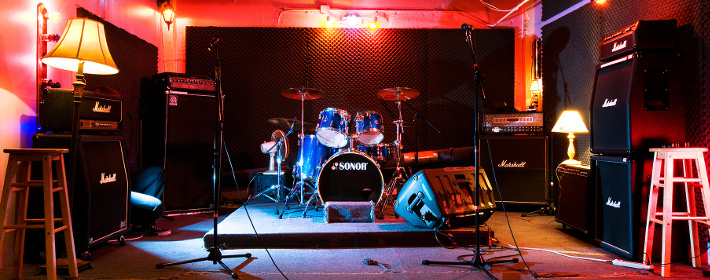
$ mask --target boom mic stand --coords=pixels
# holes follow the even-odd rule
[[[224,97],[221,85],[221,68],[218,53],[214,48],[219,40],[219,38],[214,38],[211,44],[209,45],[208,50],[212,51],[214,49],[216,58],[215,77],[218,86],[218,90],[216,94],[217,102],[217,121],[215,141],[215,147],[213,173],[213,225],[214,226],[213,235],[212,246],[206,250],[209,252],[207,257],[183,261],[157,264],[155,267],[159,269],[168,266],[184,264],[203,261],[211,261],[215,264],[219,264],[235,279],[240,278],[221,260],[224,258],[236,258],[240,257],[251,258],[251,253],[235,255],[223,255],[218,247],[218,223],[220,199],[219,199],[221,183],[221,160],[224,148],[223,140],[224,120]]]
[[[475,116],[474,121],[474,166],[476,177],[474,180],[474,199],[475,211],[474,222],[476,231],[475,234],[475,251],[473,257],[470,261],[464,262],[459,261],[455,262],[447,262],[423,260],[421,264],[425,265],[434,264],[457,265],[465,264],[483,271],[492,279],[497,279],[486,269],[492,264],[508,262],[517,263],[519,259],[515,258],[507,260],[484,261],[480,251],[479,236],[480,232],[479,213],[480,198],[479,197],[479,178],[480,174],[479,167],[479,157],[480,153],[479,146],[479,97],[485,101],[485,95],[481,86],[481,77],[479,69],[475,59],[474,47],[472,37],[472,26],[464,23],[461,28],[465,31],[466,41],[469,46],[473,61],[474,75],[474,89],[475,99],[474,112]]]

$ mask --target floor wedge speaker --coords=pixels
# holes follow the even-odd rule
[[[524,205],[546,205],[548,201],[549,176],[548,171],[548,141],[546,136],[518,135],[511,136],[483,135],[480,141],[480,165],[486,172],[494,187],[493,193],[496,201],[513,204]],[[496,182],[498,191],[496,191]]]
[[[395,206],[395,212],[416,227],[434,228],[439,226],[446,221],[451,227],[474,225],[476,215],[475,192],[474,185],[476,176],[473,167],[451,167],[436,169],[425,169],[416,173],[407,180],[399,194]],[[492,214],[495,208],[491,187],[484,170],[480,169],[478,180],[479,191],[478,195],[479,223],[485,222]]]
[[[130,191],[129,180],[124,158],[123,139],[119,136],[87,135],[79,135],[76,174],[76,182],[69,192],[71,196],[70,201],[73,230],[76,250],[80,253],[88,251],[109,241],[120,237],[128,231],[128,218]],[[33,141],[33,148],[70,148],[71,135],[35,134]],[[69,173],[70,168],[66,168]]]

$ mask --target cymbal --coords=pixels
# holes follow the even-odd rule
[[[300,99],[308,100],[317,99],[323,97],[323,92],[317,89],[307,88],[304,87],[300,88],[290,88],[282,91],[281,94],[283,96],[291,99],[302,100]]]
[[[407,100],[415,98],[419,96],[420,92],[415,89],[404,87],[397,87],[393,88],[389,88],[381,90],[377,94],[378,97],[384,100],[390,101],[394,101]]]
[[[293,123],[293,129],[296,133],[301,131],[301,123],[303,123],[303,127],[306,132],[310,133],[315,131],[315,125],[307,122],[302,122],[298,120],[294,119],[284,118],[272,118],[267,120],[271,123],[282,129],[290,130]]]

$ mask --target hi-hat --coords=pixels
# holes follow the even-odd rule
[[[301,100],[301,99],[305,100],[309,100],[316,99],[323,97],[323,92],[317,89],[307,88],[303,87],[301,88],[290,88],[282,91],[281,94],[283,96],[292,99]]]
[[[301,124],[303,124],[303,128],[306,133],[315,133],[315,125],[307,122],[302,122],[298,120],[294,119],[284,118],[272,118],[267,120],[271,123],[275,125],[281,129],[290,130],[292,125],[295,132],[300,132],[301,128]]]
[[[415,89],[404,87],[397,87],[393,88],[389,88],[378,91],[377,96],[381,99],[389,101],[396,101],[407,100],[415,98],[419,96],[420,92]]]

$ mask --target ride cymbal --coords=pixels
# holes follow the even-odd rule
[[[282,91],[281,94],[283,96],[292,99],[301,100],[301,99],[305,100],[309,100],[316,99],[323,97],[323,92],[317,89],[308,88],[302,87],[304,88],[290,88]]]
[[[378,91],[377,96],[381,99],[389,101],[396,101],[407,100],[415,98],[419,96],[420,92],[415,89],[404,87],[397,87],[393,88],[389,88]]]

